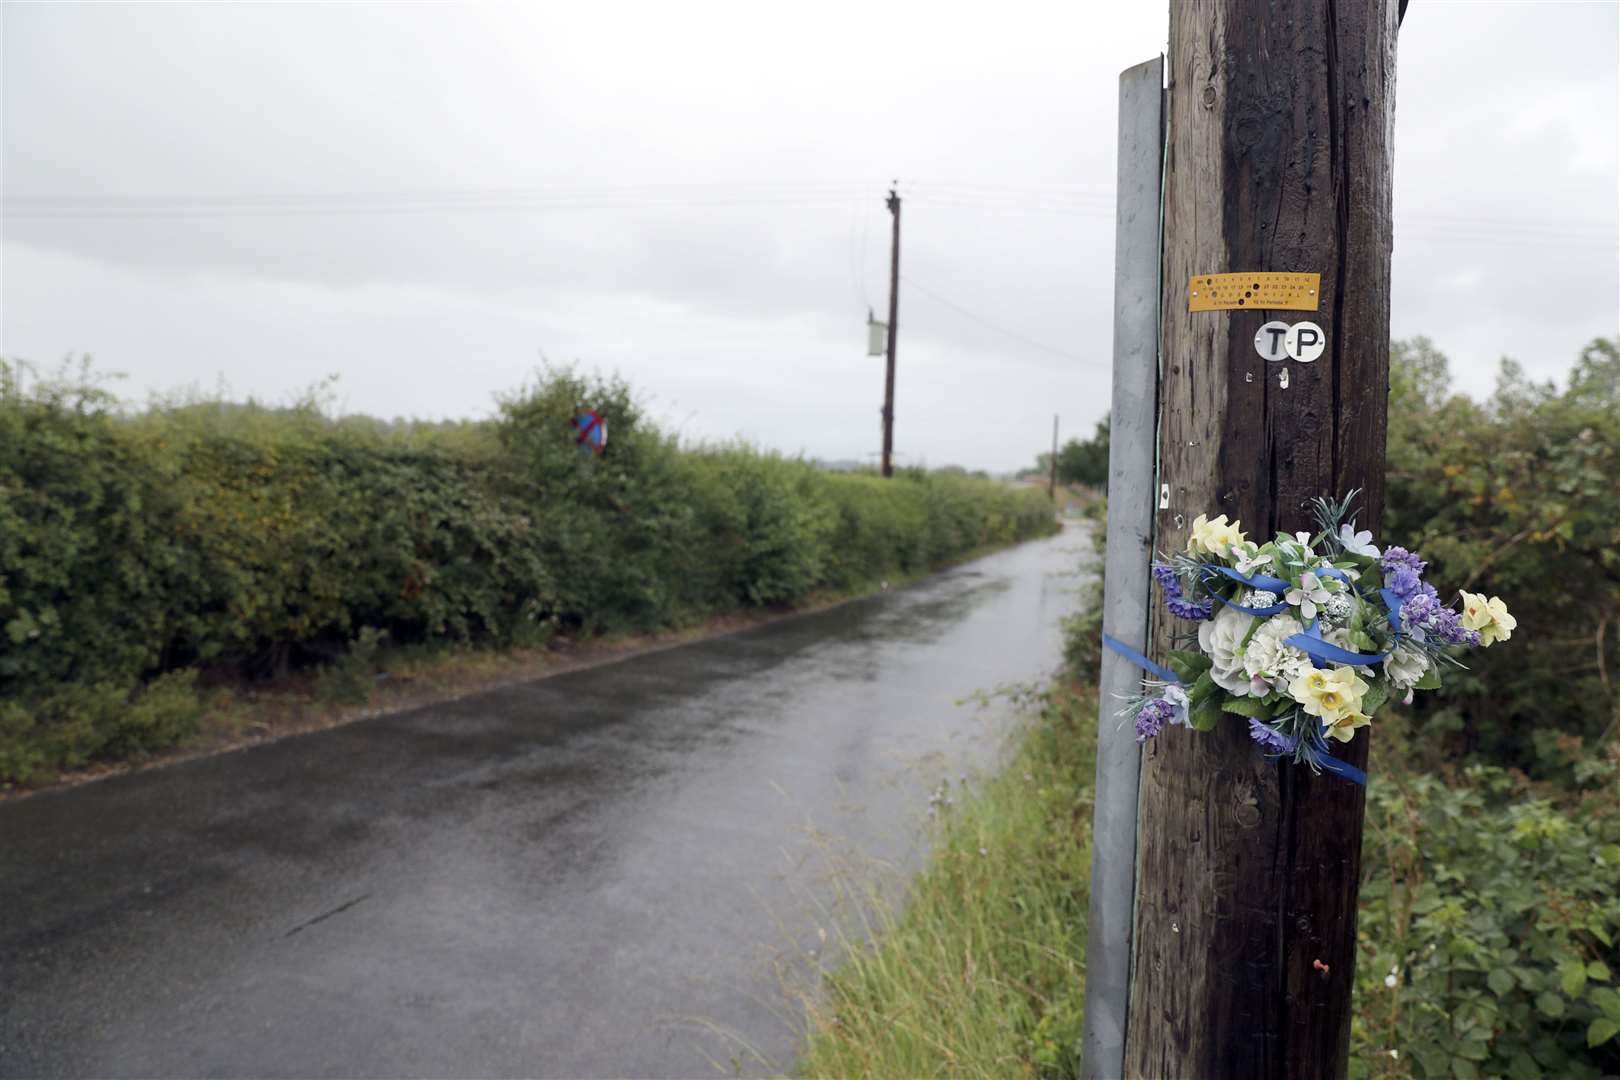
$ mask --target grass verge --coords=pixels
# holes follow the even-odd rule
[[[951,1077],[1070,1076],[1077,1072],[1082,1009],[1095,744],[1096,691],[1087,687],[1055,686],[1039,694],[1004,768],[957,805],[944,803],[932,858],[900,902],[870,896],[857,926],[844,929],[840,959],[808,1006],[808,1047],[796,1070],[805,1077]]]

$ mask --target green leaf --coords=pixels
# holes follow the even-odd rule
[[[1389,684],[1384,679],[1377,679],[1372,682],[1367,691],[1363,696],[1361,711],[1370,717],[1385,704],[1389,696]]]
[[[1192,728],[1199,731],[1208,731],[1214,729],[1223,713],[1218,699],[1211,698],[1190,709],[1189,716],[1189,723]]]
[[[1452,1060],[1452,1072],[1456,1080],[1478,1080],[1478,1072],[1473,1063],[1463,1058],[1459,1057]]]
[[[1271,709],[1258,699],[1252,698],[1230,698],[1222,703],[1221,708],[1224,712],[1266,721],[1271,715]]]
[[[1188,690],[1189,706],[1196,707],[1212,699],[1219,689],[1212,676],[1209,672],[1204,672]]]
[[[1562,962],[1559,967],[1560,988],[1567,997],[1574,998],[1579,997],[1585,988],[1587,978],[1585,966],[1579,960]]]
[[[1414,684],[1413,689],[1418,690],[1435,690],[1440,688],[1442,684],[1438,666],[1431,664],[1420,679]]]
[[[1610,980],[1611,974],[1607,965],[1600,961],[1594,961],[1586,964],[1586,976],[1595,981],[1606,982]]]
[[[1490,988],[1498,997],[1507,996],[1515,987],[1515,981],[1510,973],[1504,969],[1495,969],[1488,974],[1487,981]]]
[[[1545,1015],[1552,1018],[1561,1017],[1565,1011],[1564,999],[1557,994],[1548,991],[1544,991],[1535,998],[1536,1007]]]
[[[1187,650],[1175,650],[1168,653],[1167,664],[1185,684],[1195,681],[1212,667],[1211,658],[1199,652]]]
[[[1541,1069],[1527,1053],[1522,1050],[1514,1054],[1509,1064],[1508,1075],[1515,1080],[1540,1080],[1543,1074]]]
[[[1616,1034],[1620,1032],[1620,1022],[1604,1017],[1592,1021],[1587,1032],[1587,1047],[1596,1047],[1614,1038]]]
[[[1478,1062],[1486,1061],[1490,1055],[1490,1051],[1486,1042],[1480,1039],[1470,1039],[1460,1042],[1455,1052],[1462,1058]]]

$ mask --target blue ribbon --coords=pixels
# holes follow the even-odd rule
[[[1183,685],[1179,677],[1172,671],[1152,661],[1139,652],[1105,632],[1101,635],[1104,646],[1114,651],[1150,673],[1158,676],[1168,683],[1179,686]],[[1320,764],[1324,771],[1340,776],[1356,784],[1366,786],[1366,772],[1336,758],[1328,751],[1320,756]]]
[[[1261,574],[1246,576],[1229,567],[1215,564],[1204,564],[1211,570],[1250,587],[1279,594],[1289,590],[1291,584],[1283,579]]]
[[[1340,776],[1358,785],[1366,786],[1367,774],[1362,770],[1335,757],[1330,753],[1324,753],[1320,758],[1319,763],[1324,771]]]
[[[1378,654],[1355,653],[1322,640],[1318,620],[1313,619],[1303,633],[1293,635],[1283,640],[1285,644],[1301,649],[1312,659],[1314,666],[1319,668],[1325,663],[1331,662],[1352,666],[1367,666],[1383,662],[1392,653]]]
[[[1171,670],[1155,663],[1139,652],[1105,632],[1102,636],[1103,644],[1145,670],[1171,684],[1182,685],[1178,676]]]

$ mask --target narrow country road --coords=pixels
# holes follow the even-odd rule
[[[798,1046],[794,986],[805,986],[831,894],[826,852],[913,865],[931,790],[992,763],[1013,708],[957,703],[974,692],[1039,679],[1059,660],[1058,618],[1074,607],[1085,536],[1073,528],[900,589],[811,615],[461,700],[0,805],[0,1076],[713,1076],[787,1069]]]

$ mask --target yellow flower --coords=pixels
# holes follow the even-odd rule
[[[1336,720],[1323,719],[1324,733],[1328,736],[1342,742],[1348,742],[1353,739],[1355,730],[1371,723],[1370,717],[1357,710],[1346,714]]]
[[[1350,714],[1359,713],[1362,698],[1369,687],[1350,667],[1329,669],[1313,669],[1295,678],[1289,685],[1289,693],[1309,714],[1321,717],[1325,724],[1338,723]]]
[[[1240,521],[1228,522],[1225,514],[1208,521],[1205,515],[1201,514],[1193,521],[1186,552],[1195,555],[1211,555],[1223,558],[1227,557],[1233,545],[1244,543],[1247,537],[1239,529]]]
[[[1482,645],[1488,646],[1496,641],[1509,639],[1517,624],[1516,618],[1509,613],[1505,604],[1499,597],[1486,598],[1483,594],[1473,594],[1462,591],[1463,609],[1461,621],[1464,628],[1480,632]]]

